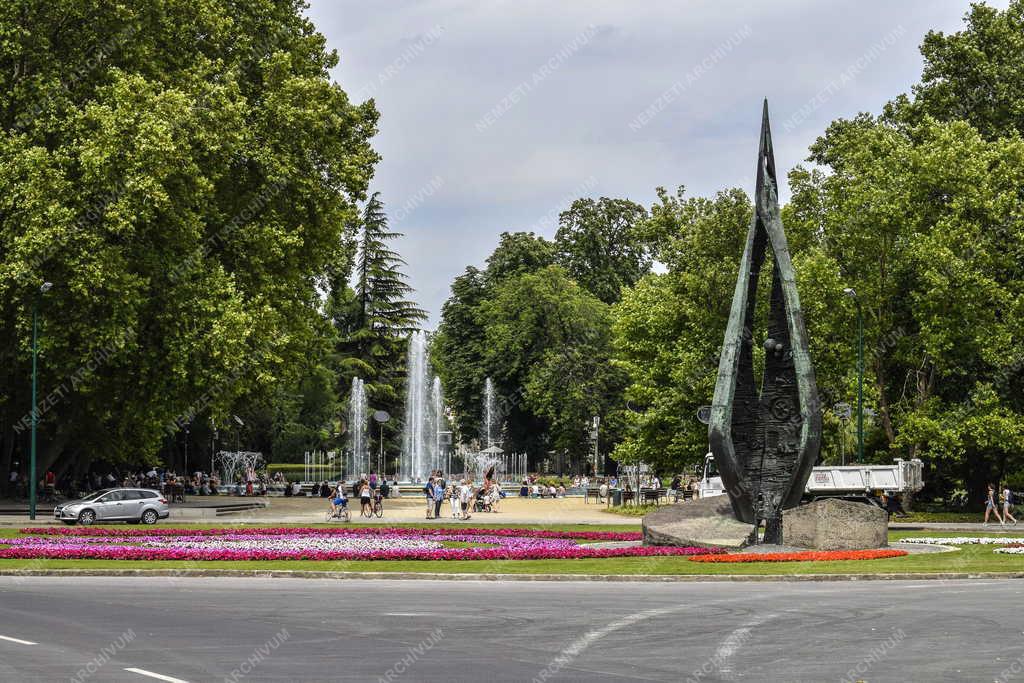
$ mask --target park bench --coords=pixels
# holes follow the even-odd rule
[[[645,504],[649,502],[653,502],[656,504],[660,504],[660,499],[667,496],[667,489],[661,488],[657,489],[641,489],[641,502]]]
[[[600,487],[587,487],[585,494],[585,503],[589,503],[589,497],[595,497],[595,503],[599,503],[601,499],[600,494]]]

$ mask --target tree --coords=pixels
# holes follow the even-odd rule
[[[484,328],[478,316],[479,307],[487,295],[484,273],[473,267],[467,267],[464,273],[456,278],[451,285],[451,295],[442,308],[440,325],[431,342],[431,357],[443,385],[448,401],[459,408],[455,416],[455,426],[461,443],[469,443],[476,436],[482,421],[481,411],[483,386],[486,378]]]
[[[558,263],[582,286],[603,302],[610,304],[619,300],[623,288],[631,286],[651,269],[651,257],[636,225],[648,216],[643,206],[627,200],[603,198],[596,200],[583,198],[575,200],[567,211],[562,212],[555,242]]]
[[[812,148],[812,160],[828,162],[834,173],[814,178],[803,172],[794,176],[794,203],[815,207],[811,216],[795,211],[796,220],[803,219],[820,227],[822,238],[844,279],[857,293],[864,307],[868,378],[888,455],[922,455],[931,465],[944,463],[959,470],[973,501],[981,500],[986,479],[1003,468],[995,454],[1017,453],[1015,430],[1006,426],[1007,420],[1024,424],[1024,411],[1020,400],[1022,356],[1012,340],[1021,338],[1024,282],[1019,278],[1024,263],[1024,231],[1012,217],[1024,210],[1018,187],[1024,184],[1024,144],[1019,137],[988,140],[964,121],[939,122],[928,117],[916,128],[896,127],[863,115],[853,122],[836,122]],[[929,426],[939,422],[971,423],[973,429],[992,429],[984,434],[959,430],[938,432]],[[967,412],[976,417],[998,414],[998,419],[966,419]],[[932,450],[944,455],[930,463]],[[954,461],[947,460],[954,453],[964,454]]]
[[[555,246],[540,236],[536,236],[531,232],[503,232],[500,236],[498,245],[487,260],[486,274],[489,283],[493,284],[524,273],[534,272],[555,263]]]
[[[712,402],[721,349],[752,206],[746,194],[738,188],[720,192],[712,198],[686,198],[681,187],[673,197],[658,187],[659,202],[651,207],[649,220],[641,228],[658,247],[657,254],[668,272],[647,275],[614,307],[614,360],[631,378],[624,395],[630,404],[624,437],[615,450],[616,459],[626,463],[645,462],[662,473],[677,472],[701,462],[708,446],[708,429],[695,418],[698,408]],[[788,208],[783,220],[798,276],[801,303],[807,322],[819,390],[828,406],[849,394],[849,375],[853,350],[844,332],[851,311],[843,306],[842,283],[830,258],[817,244],[814,230],[800,222],[791,222]],[[765,339],[769,281],[762,279],[754,330],[756,350]],[[762,368],[763,354],[754,352],[758,372]],[[826,427],[835,430],[835,420]]]
[[[33,300],[44,279],[55,284],[42,301],[41,353],[41,467],[81,474],[95,458],[117,463],[149,459],[187,420],[222,422],[240,396],[251,402],[272,394],[282,379],[296,375],[315,333],[321,287],[328,264],[340,258],[343,226],[355,216],[355,202],[363,197],[377,157],[369,145],[378,118],[372,102],[355,106],[327,73],[338,61],[294,0],[267,0],[257,3],[190,2],[187,9],[171,0],[127,4],[80,0],[58,3],[12,0],[0,12],[0,174],[0,467],[25,450],[28,432],[18,427],[29,408],[29,341]]]
[[[740,189],[721,192],[712,200],[700,198],[684,199],[682,187],[674,197],[658,188],[659,203],[652,207],[647,232],[660,238],[659,256],[669,271],[664,274],[650,274],[641,279],[614,308],[615,363],[631,378],[624,394],[631,407],[626,435],[615,451],[616,458],[628,463],[645,462],[662,472],[679,471],[683,465],[697,463],[707,450],[707,428],[695,419],[697,407],[710,402],[740,254],[752,209],[749,199]]]
[[[556,255],[553,243],[529,233],[503,233],[483,272],[471,267],[453,282],[451,296],[442,309],[441,323],[432,343],[432,357],[455,413],[461,442],[469,444],[477,438],[482,420],[483,387],[487,376],[493,379],[505,434],[504,450],[528,452],[534,467],[554,449],[559,460],[554,465],[566,471],[582,466],[588,447],[585,429],[594,414],[603,417],[602,444],[611,447],[617,440],[624,374],[610,366],[610,320],[608,307],[571,279],[563,268],[554,264]]]
[[[930,30],[920,47],[925,64],[920,83],[913,88],[913,99],[902,95],[885,108],[889,120],[906,122],[912,127],[920,124],[927,115],[942,121],[964,120],[970,123],[985,138],[989,140],[1024,132],[1024,69],[1020,55],[1024,52],[1024,1],[1011,0],[1004,11],[981,3],[973,4],[965,17],[966,29],[949,35]]]
[[[624,381],[623,374],[610,364],[609,308],[583,289],[557,265],[504,281],[481,306],[481,316],[485,321],[485,363],[508,410],[511,446],[536,453],[552,449],[569,452],[578,462],[587,451],[585,429],[593,415],[604,415],[616,406]]]
[[[364,380],[368,400],[375,409],[383,409],[393,415],[399,414],[402,397],[407,337],[426,317],[426,313],[408,298],[413,291],[401,269],[406,263],[388,244],[402,235],[388,228],[386,215],[378,193],[374,193],[367,202],[357,231],[359,248],[352,277],[354,284],[351,294],[333,293],[331,298],[340,308],[332,312],[339,336],[337,351],[339,396],[347,395],[352,377],[359,376]]]

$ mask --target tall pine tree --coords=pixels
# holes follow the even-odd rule
[[[408,333],[417,330],[428,314],[409,298],[413,291],[402,271],[405,261],[388,245],[403,234],[390,230],[379,193],[373,193],[366,205],[358,226],[353,226],[358,237],[358,250],[349,286],[339,278],[333,283],[329,306],[334,309],[329,311],[338,333],[337,349],[339,394],[347,396],[352,377],[358,376],[363,378],[371,410],[385,410],[393,416],[400,415],[403,395],[405,359]],[[394,419],[385,427],[386,451],[397,453],[388,440],[398,421]]]

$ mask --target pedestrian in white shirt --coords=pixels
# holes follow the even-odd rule
[[[472,488],[469,484],[468,480],[463,480],[459,492],[460,506],[463,520],[467,520],[471,517],[469,509],[469,505],[472,498]]]

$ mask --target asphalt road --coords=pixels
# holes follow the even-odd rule
[[[1021,615],[1023,581],[772,583],[528,583],[181,578],[78,578],[0,577],[0,681],[389,681],[690,681],[1024,681],[1024,619]]]

